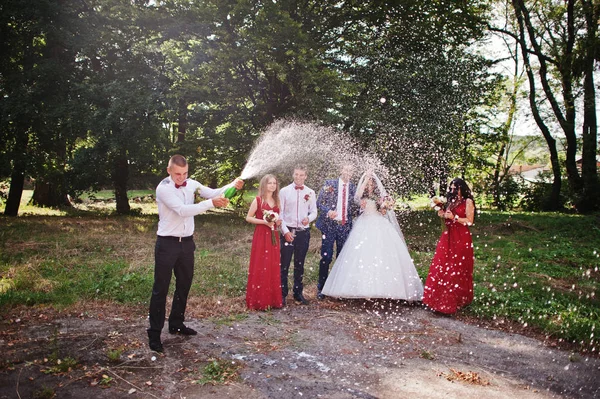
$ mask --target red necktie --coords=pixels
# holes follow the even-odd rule
[[[343,184],[342,199],[342,217],[341,224],[344,225],[345,225],[346,221],[346,188],[347,184],[345,183]]]
[[[296,185],[295,188],[297,190],[303,190],[304,186],[300,186]]]
[[[185,187],[187,185],[187,181],[185,181],[180,185],[175,183],[175,186],[177,189],[181,187]]]

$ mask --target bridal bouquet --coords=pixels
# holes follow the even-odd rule
[[[395,201],[392,197],[388,196],[384,196],[378,201],[379,209],[388,210],[393,210],[395,206]]]
[[[271,211],[267,210],[263,210],[263,220],[264,220],[268,223],[274,223],[278,220],[279,216],[278,213]],[[275,228],[273,225],[271,228],[271,233],[272,245],[276,246],[276,237]]]

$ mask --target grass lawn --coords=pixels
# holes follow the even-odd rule
[[[597,353],[600,327],[600,304],[597,294],[600,283],[600,217],[547,213],[539,214],[482,210],[472,228],[475,250],[475,300],[468,308],[461,310],[457,316],[502,328],[512,328],[553,337],[585,352]],[[69,211],[37,208],[26,204],[31,194],[26,192],[19,218],[0,217],[0,317],[18,306],[50,306],[61,308],[88,301],[111,301],[127,304],[142,316],[146,311],[153,280],[153,251],[157,221],[155,203],[131,203],[132,208],[140,208],[139,216],[114,216],[114,204],[106,203],[95,206],[84,203]],[[202,303],[210,304],[213,314],[243,314],[247,268],[253,229],[244,219],[246,208],[215,211],[196,217],[196,271],[191,296]],[[430,209],[421,208],[402,212],[399,216],[409,248],[421,277],[425,280],[440,231],[439,220]],[[313,228],[305,279],[306,289],[315,289],[318,272],[320,232]],[[136,193],[132,198],[153,192]]]

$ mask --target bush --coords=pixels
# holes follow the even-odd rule
[[[511,210],[517,206],[522,195],[523,184],[518,182],[513,176],[510,175],[500,183],[499,191],[499,195],[498,202],[495,204],[498,210]]]
[[[544,178],[542,182],[536,183],[532,183],[526,186],[523,197],[520,203],[520,206],[523,210],[535,212],[540,211],[546,211],[562,209],[570,203],[570,200],[568,192],[568,182],[563,179],[561,186],[561,190],[558,204],[550,203],[550,197],[552,190],[552,184],[547,176],[543,176]]]

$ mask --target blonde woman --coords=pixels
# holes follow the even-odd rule
[[[261,179],[259,184],[258,195],[253,201],[246,217],[246,221],[256,225],[253,237],[250,258],[249,271],[247,287],[246,302],[248,309],[259,310],[282,307],[282,298],[280,272],[280,241],[278,228],[281,223],[278,217],[280,207],[279,194],[279,183],[274,175],[268,174]]]

